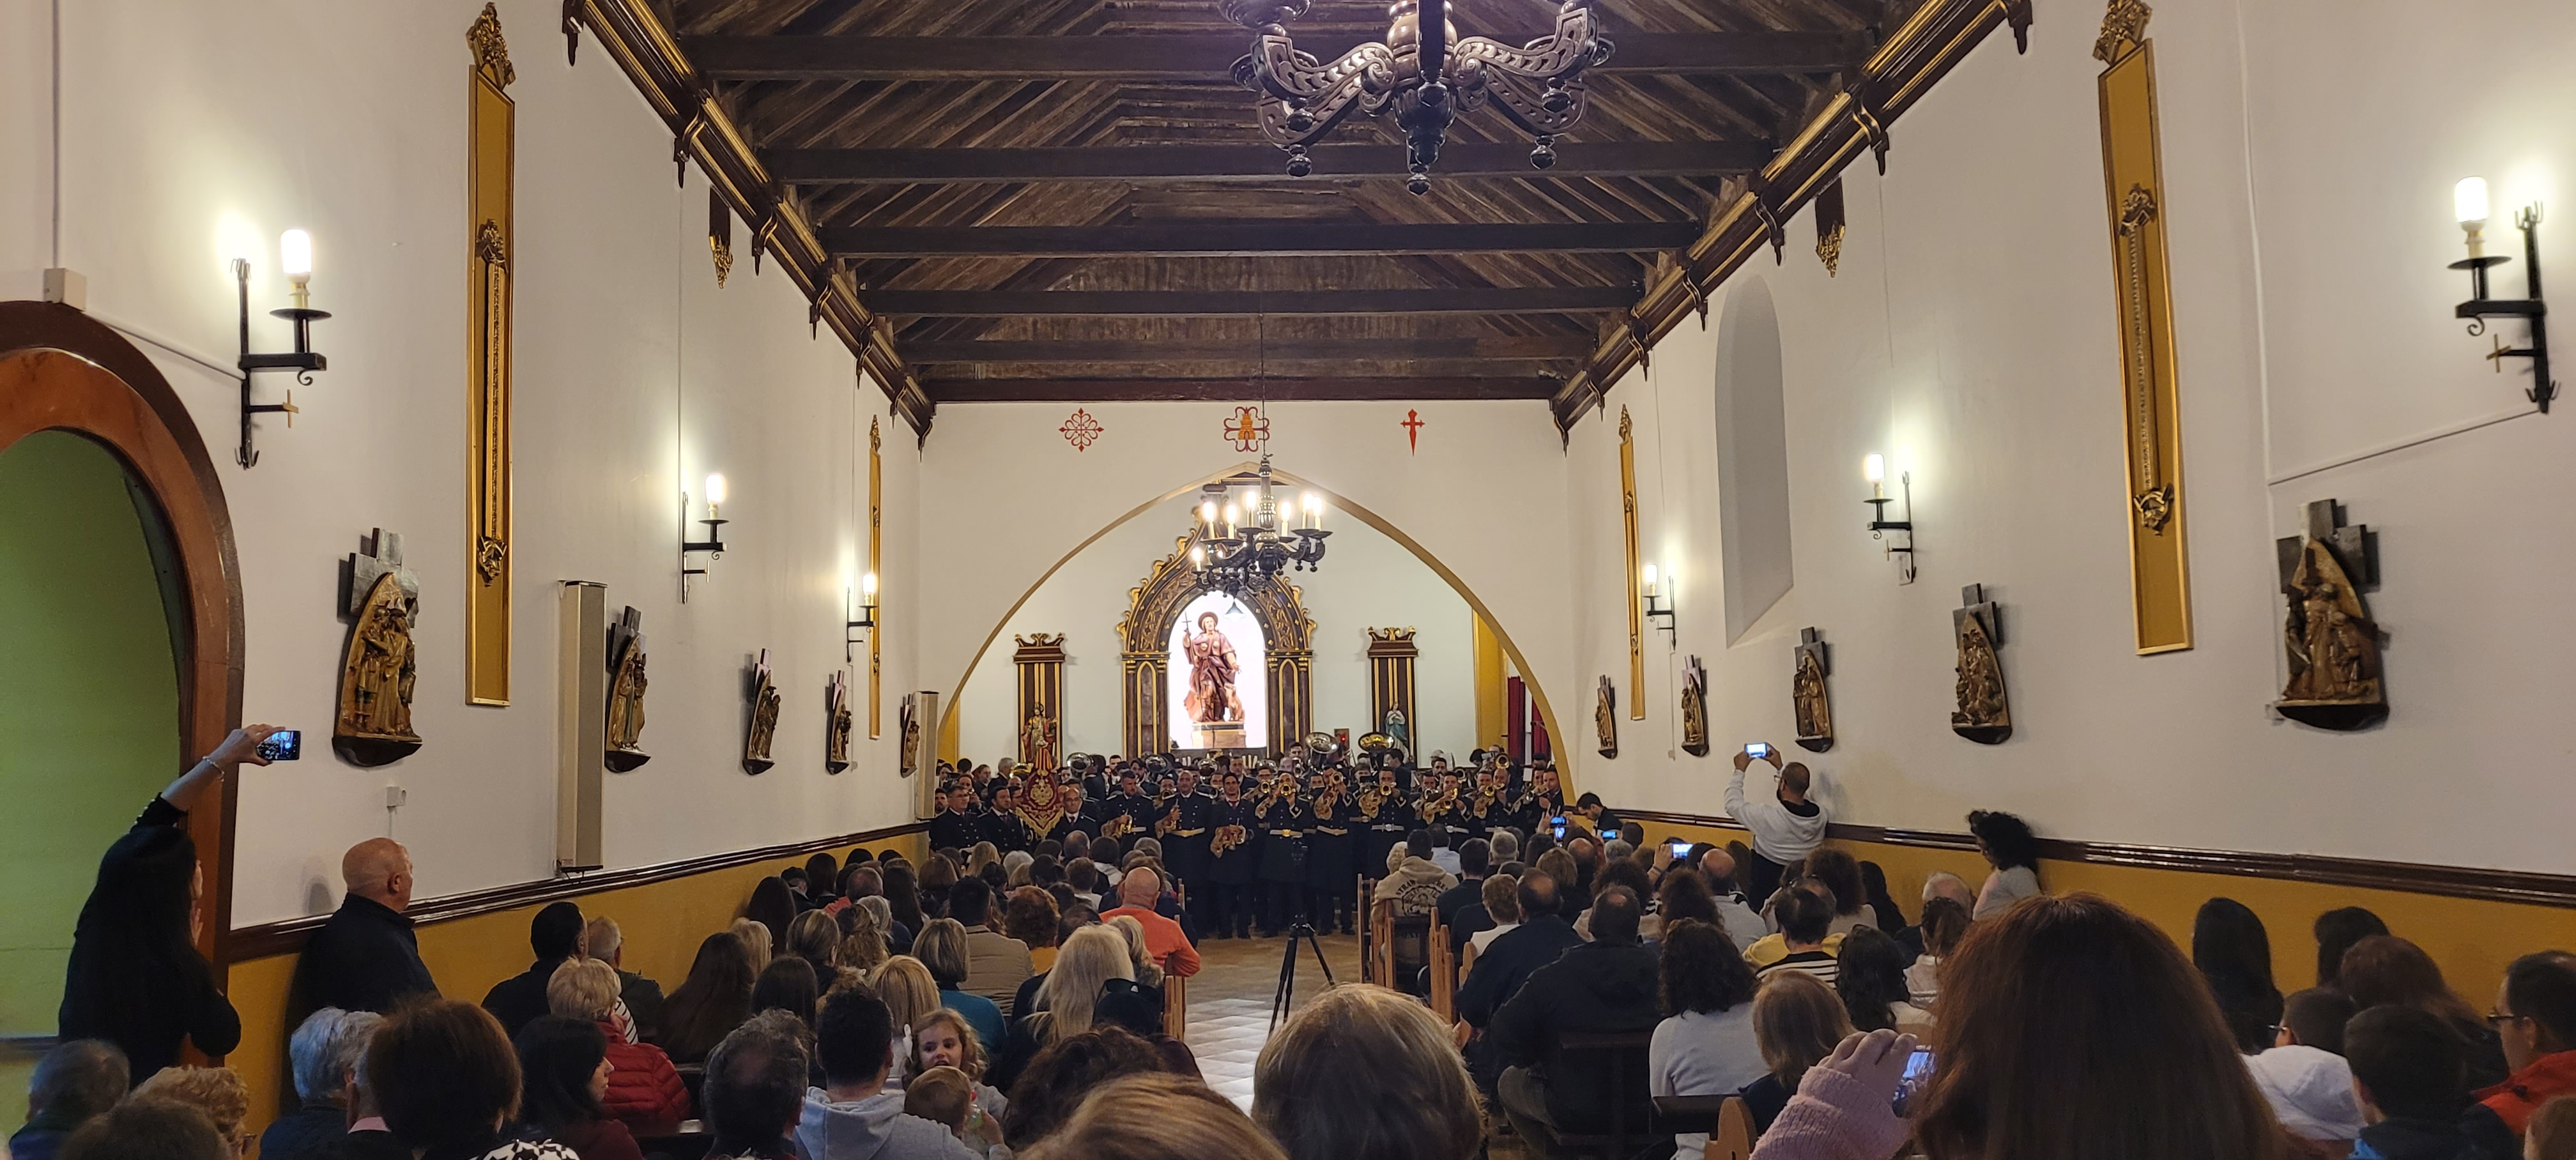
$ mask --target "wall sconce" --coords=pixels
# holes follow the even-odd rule
[[[1886,465],[1883,455],[1872,453],[1865,457],[1864,474],[1874,493],[1866,502],[1873,507],[1872,517],[1866,526],[1874,538],[1884,541],[1886,555],[1898,558],[1900,584],[1912,584],[1916,577],[1910,497],[1910,471],[1899,474],[1905,518],[1898,520],[1887,520],[1887,505],[1899,501],[1899,497],[1889,497],[1884,490]],[[1892,533],[1901,533],[1904,537],[1901,545],[1893,537]]]
[[[2506,255],[2486,255],[2482,233],[2490,212],[2487,185],[2483,178],[2469,177],[2455,186],[2455,215],[2466,236],[2467,258],[2450,264],[2448,268],[2472,273],[2473,298],[2456,306],[2454,316],[2472,320],[2467,332],[2474,337],[2485,333],[2487,318],[2526,318],[2530,326],[2530,346],[2517,348],[2504,347],[2500,337],[2494,339],[2494,349],[2487,357],[2501,374],[2504,357],[2531,358],[2536,381],[2525,395],[2545,414],[2557,390],[2549,367],[2537,232],[2543,209],[2538,201],[2515,213],[2514,223],[2524,233],[2527,295],[2523,300],[2490,298],[2487,270],[2512,260]]]
[[[1649,562],[1641,567],[1641,596],[1644,602],[1645,616],[1662,620],[1661,628],[1667,632],[1669,642],[1677,643],[1676,609],[1669,602],[1669,598],[1659,592],[1660,580],[1657,566]]]
[[[868,572],[862,577],[860,593],[865,603],[856,604],[856,611],[846,625],[845,640],[845,662],[854,660],[854,646],[864,641],[854,634],[861,630],[871,630],[876,627],[878,607],[877,599],[878,581],[875,572]]]
[[[688,541],[685,533],[689,498],[686,493],[682,493],[683,541],[680,551],[683,578],[682,601],[686,602],[690,576],[707,574],[707,568],[690,566],[690,554],[700,552],[710,553],[710,560],[720,558],[726,547],[722,540],[721,528],[728,521],[720,517],[720,505],[727,497],[726,478],[719,473],[708,475],[705,484],[709,516],[695,521],[706,526],[706,539],[702,541]]]
[[[259,454],[254,448],[253,418],[260,413],[286,413],[290,429],[298,411],[289,389],[284,403],[260,405],[252,403],[253,375],[268,371],[294,371],[299,385],[312,385],[311,372],[327,369],[327,359],[310,350],[309,327],[312,322],[332,317],[328,312],[309,308],[309,284],[313,270],[312,243],[308,231],[290,228],[280,236],[281,268],[291,282],[291,307],[269,312],[293,323],[294,349],[291,353],[260,354],[251,352],[249,335],[248,286],[251,267],[248,258],[237,258],[231,263],[239,293],[239,344],[241,444],[236,457],[241,468],[248,469],[256,464]]]

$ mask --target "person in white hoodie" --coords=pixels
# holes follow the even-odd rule
[[[807,1089],[794,1138],[804,1160],[982,1160],[943,1125],[904,1113],[904,1094],[886,1085],[893,1063],[891,1014],[884,1003],[863,990],[851,989],[829,996],[817,1014],[815,1031],[816,1053],[825,1075],[825,1087]]]
[[[2344,1026],[2355,1013],[2353,1001],[2331,988],[2314,988],[2294,993],[2285,1002],[2284,1017],[2273,1048],[2245,1057],[2250,1073],[2284,1128],[2294,1135],[2313,1141],[2346,1142],[2359,1137],[2365,1117],[2354,1089],[2352,1069],[2341,1053]]]
[[[1811,800],[1812,777],[1805,764],[1792,762],[1784,765],[1777,747],[1765,745],[1760,759],[1772,763],[1778,775],[1775,792],[1759,802],[1749,802],[1745,790],[1746,773],[1755,756],[1748,747],[1734,755],[1734,772],[1724,798],[1729,814],[1753,835],[1750,875],[1752,889],[1747,901],[1753,908],[1761,908],[1778,887],[1785,867],[1812,854],[1824,841],[1828,820],[1822,805]]]

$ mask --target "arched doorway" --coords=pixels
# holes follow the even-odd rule
[[[128,735],[111,751],[63,755],[39,769],[14,761],[28,751],[10,742],[15,776],[93,780],[114,802],[76,799],[82,825],[120,834],[152,794],[194,758],[209,752],[239,722],[243,668],[243,625],[236,551],[216,470],[181,399],[140,351],[106,327],[66,305],[0,302],[0,507],[55,506],[55,512],[22,512],[10,533],[58,540],[51,554],[9,553],[16,594],[53,603],[73,623],[55,624],[45,650],[0,649],[0,666],[67,664],[92,683],[58,690],[69,705]],[[233,785],[220,785],[188,823],[210,894],[200,947],[221,972],[230,920],[230,849],[237,799]],[[77,542],[66,541],[63,508],[97,517]],[[78,855],[80,895],[106,841]],[[30,800],[9,787],[13,811]]]
[[[1394,523],[1367,507],[1332,489],[1285,470],[1273,470],[1279,487],[1318,493],[1334,513],[1356,519],[1393,542],[1428,569],[1490,627],[1503,655],[1525,681],[1532,701],[1549,736],[1563,738],[1550,699],[1506,625],[1496,618],[1489,606],[1454,571]],[[1227,469],[1189,480],[1142,501],[1075,544],[1037,576],[992,623],[962,672],[947,687],[952,693],[940,709],[940,737],[953,737],[962,699],[959,695],[1018,612],[1069,563],[1119,528],[1181,496],[1200,491],[1206,484],[1245,477],[1257,471],[1258,464],[1245,462]],[[1554,758],[1569,787],[1575,784],[1575,756],[1569,747],[1559,743]]]

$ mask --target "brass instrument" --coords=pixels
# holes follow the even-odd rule
[[[1248,836],[1245,828],[1236,824],[1218,828],[1211,842],[1210,851],[1212,857],[1221,857],[1245,842]]]
[[[1339,743],[1332,733],[1317,731],[1308,734],[1303,740],[1304,747],[1317,757],[1331,758],[1339,748]]]
[[[1359,750],[1373,756],[1398,744],[1388,735],[1381,732],[1370,732],[1361,736],[1355,744]]]
[[[1112,839],[1120,838],[1130,829],[1132,824],[1124,814],[1113,814],[1104,819],[1100,825],[1098,837]]]
[[[1362,821],[1375,822],[1388,795],[1372,785],[1361,790],[1356,796],[1358,815]]]

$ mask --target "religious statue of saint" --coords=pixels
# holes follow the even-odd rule
[[[2284,634],[2292,673],[2284,694],[2284,701],[2363,703],[2380,702],[2377,630],[2338,563],[2332,561],[2321,544],[2311,541],[2289,587],[2289,614]]]
[[[627,752],[638,752],[641,731],[645,724],[644,696],[648,686],[646,671],[646,655],[639,638],[626,648],[613,677],[607,716],[607,742],[610,749]]]
[[[781,698],[775,686],[773,674],[769,666],[767,652],[764,648],[759,658],[752,697],[751,714],[744,750],[744,764],[747,771],[756,774],[770,768],[773,763],[771,756],[772,745],[781,707]]]
[[[416,669],[408,617],[399,598],[371,600],[355,633],[357,647],[345,732],[358,736],[418,740],[411,727],[410,704],[416,684]]]
[[[1216,612],[1203,612],[1197,620],[1197,630],[1184,636],[1184,654],[1191,667],[1190,686],[1183,706],[1191,721],[1200,724],[1243,721],[1245,709],[1235,684],[1240,665],[1234,646],[1220,628]]]
[[[1832,724],[1822,668],[1813,652],[1800,650],[1793,676],[1793,705],[1797,734],[1800,738],[1829,738],[1832,734]]]
[[[829,772],[836,773],[846,769],[850,763],[850,742],[853,719],[846,673],[835,671],[827,691],[826,765]]]
[[[1054,723],[1042,714],[1031,714],[1021,732],[1021,763],[1042,771],[1052,771],[1056,765],[1056,747],[1057,735]]]
[[[1409,752],[1410,740],[1407,718],[1402,709],[1390,707],[1387,711],[1384,718],[1381,731],[1385,734],[1394,747],[1401,747]]]
[[[899,776],[910,777],[918,770],[918,747],[921,726],[918,720],[913,696],[906,694],[900,709],[899,736]]]
[[[1681,686],[1682,732],[1681,748],[1695,756],[1706,756],[1710,746],[1706,710],[1706,679],[1704,667],[1697,656],[1691,656],[1685,661]]]

